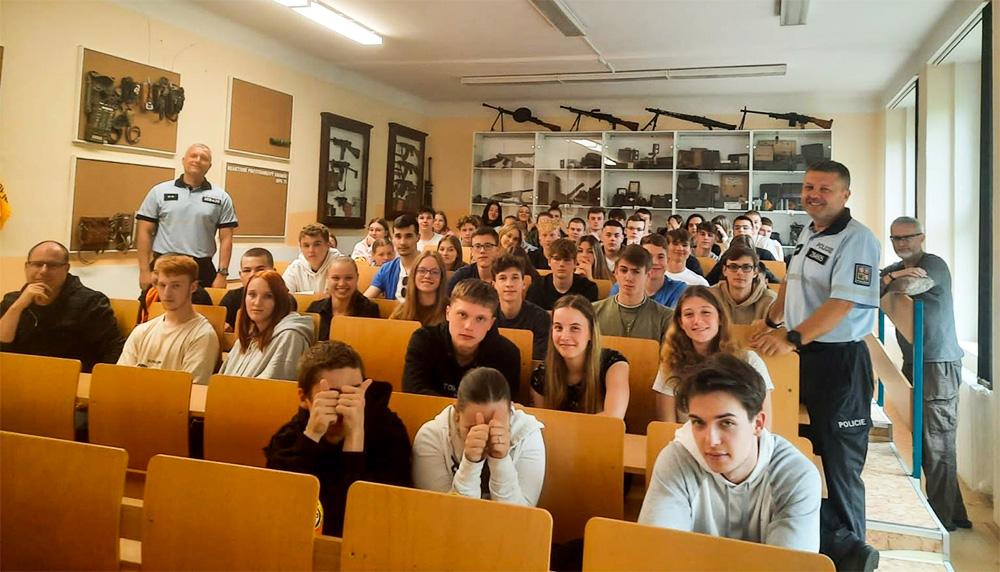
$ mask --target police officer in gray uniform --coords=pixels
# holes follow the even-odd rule
[[[951,274],[945,261],[936,255],[923,251],[924,235],[921,223],[912,217],[898,217],[890,226],[890,237],[894,250],[901,260],[882,270],[881,289],[883,294],[891,291],[903,293],[923,302],[924,308],[923,402],[924,410],[922,465],[926,475],[926,486],[928,501],[946,530],[971,527],[958,482],[956,446],[957,417],[963,353],[957,338],[954,315]],[[903,355],[903,373],[912,381],[914,359],[912,346],[897,329],[896,336]]]
[[[157,184],[148,192],[137,213],[137,230],[136,243],[140,276],[140,288],[145,290],[152,282],[151,264],[159,256],[166,253],[176,253],[191,256],[199,265],[199,280],[202,287],[225,288],[232,251],[234,229],[239,225],[231,198],[221,187],[213,186],[205,177],[212,164],[211,150],[205,144],[192,144],[181,159],[184,172],[178,179]],[[219,236],[219,270],[214,267],[212,259],[216,251],[215,233]]]
[[[828,494],[821,507],[821,552],[830,556],[839,570],[875,570],[879,560],[878,551],[865,543],[865,491],[861,475],[867,452],[874,378],[871,359],[863,338],[874,330],[879,300],[880,243],[870,230],[853,218],[845,205],[851,193],[849,169],[834,161],[826,161],[809,166],[802,185],[802,203],[813,222],[801,234],[789,264],[786,280],[765,319],[755,323],[752,344],[762,355],[771,356],[800,352],[800,395],[811,417],[807,436],[822,459]]]

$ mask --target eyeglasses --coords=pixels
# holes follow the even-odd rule
[[[912,239],[923,235],[923,233],[914,233],[916,234],[904,235],[890,235],[889,239],[893,242],[906,242]]]
[[[56,270],[60,269],[69,265],[69,262],[56,262],[34,261],[28,261],[25,265],[33,270],[40,270],[44,268],[52,270]]]
[[[427,276],[432,277],[439,277],[441,274],[440,270],[435,268],[430,269],[426,268],[417,268],[414,274]]]
[[[755,266],[751,264],[726,264],[725,268],[731,272],[737,272],[750,273],[755,270]]]
[[[486,251],[494,249],[497,245],[494,243],[487,243],[481,244],[473,243],[470,247],[474,250],[479,250]]]

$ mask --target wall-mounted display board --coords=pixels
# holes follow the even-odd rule
[[[289,159],[290,155],[293,97],[288,94],[232,77],[229,88],[230,100],[227,145],[227,150],[282,159]]]
[[[177,121],[182,111],[184,96],[178,73],[128,60],[81,47],[80,93],[76,135],[76,141],[99,144],[120,149],[140,149],[172,154],[176,152]]]
[[[70,249],[76,251],[79,246],[79,225],[80,217],[111,217],[119,213],[134,214],[148,192],[155,184],[176,178],[174,168],[93,159],[75,158],[73,177],[74,198],[71,219],[71,230]]]
[[[389,123],[386,184],[385,218],[390,221],[404,212],[414,213],[428,202],[424,195],[424,173],[426,133],[395,123]]]
[[[231,197],[239,220],[239,225],[236,229],[235,236],[246,237],[283,237],[285,233],[286,210],[288,187],[288,172],[233,163],[226,163],[225,189]]]
[[[320,158],[317,220],[331,228],[364,228],[366,219],[367,184],[371,125],[330,113],[323,112],[321,116]]]

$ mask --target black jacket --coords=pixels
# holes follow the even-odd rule
[[[96,363],[116,363],[122,351],[125,340],[118,328],[116,319],[108,298],[102,293],[85,287],[77,276],[69,274],[58,297],[48,306],[29,305],[21,315],[13,342],[0,345],[1,351],[81,360],[83,372],[90,372]],[[0,315],[4,315],[21,294],[20,290],[5,295],[0,306]]]
[[[518,395],[520,377],[520,352],[514,344],[502,336],[495,327],[490,329],[478,347],[474,360],[466,366],[460,366],[455,358],[447,322],[438,325],[421,327],[412,334],[406,353],[403,377],[403,388],[405,392],[452,397],[456,396],[459,383],[466,372],[476,367],[491,367],[501,372],[509,382],[512,397]]]
[[[348,489],[354,482],[360,480],[402,486],[411,486],[411,445],[403,422],[387,407],[392,388],[388,382],[375,381],[368,389],[365,396],[365,435],[363,452],[344,452],[341,444],[334,445],[323,439],[318,443],[303,435],[309,420],[309,411],[300,408],[294,417],[277,431],[264,451],[267,461],[267,468],[314,475],[320,482],[320,500],[324,514],[323,534],[341,537]]]
[[[320,315],[320,327],[317,341],[326,341],[329,337],[330,327],[333,316],[332,302],[330,297],[312,302],[305,311],[309,313],[316,313]],[[351,315],[357,317],[380,318],[379,306],[359,292],[355,291],[353,303],[354,309]]]

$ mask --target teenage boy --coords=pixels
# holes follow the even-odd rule
[[[560,239],[560,230],[554,219],[542,219],[536,224],[538,243],[539,248],[528,253],[528,258],[532,265],[537,270],[545,270],[550,269],[548,260],[553,242]]]
[[[600,240],[602,237],[602,232],[605,220],[605,210],[601,207],[596,206],[588,209],[587,222],[588,220],[588,230],[591,235]]]
[[[43,241],[29,249],[24,265],[25,283],[20,290],[6,293],[0,306],[0,348],[5,352],[57,357],[81,360],[83,372],[90,372],[96,363],[115,363],[121,354],[124,340],[119,330],[109,299],[102,293],[85,287],[77,276],[70,274],[70,254],[63,244],[53,241]]]
[[[555,219],[552,216],[548,211],[542,211],[536,215],[535,225],[528,232],[526,237],[523,241],[533,248],[531,249],[526,248],[529,252],[540,247],[539,232],[539,225],[553,223]]]
[[[323,535],[341,536],[348,489],[355,482],[360,480],[402,486],[411,485],[411,446],[404,424],[388,407],[392,388],[390,383],[365,378],[363,361],[355,350],[342,341],[317,342],[303,354],[299,365],[298,382],[299,408],[294,417],[277,431],[264,451],[268,468],[314,475],[320,482],[320,502],[323,509]]]
[[[444,236],[433,231],[433,225],[435,212],[432,208],[424,206],[419,209],[417,219],[419,232],[419,236],[417,244],[417,253],[423,252],[428,245],[435,249],[440,241]]]
[[[246,285],[253,274],[266,270],[274,270],[273,257],[272,253],[266,249],[254,247],[245,251],[240,260],[239,276],[241,283],[241,288],[228,290],[218,305],[226,307],[226,323],[230,332],[234,329],[237,316],[242,304]],[[291,301],[291,307],[293,311],[297,310],[297,304],[293,295]]]
[[[694,240],[694,248],[692,254],[696,257],[706,257],[716,261],[719,261],[719,255],[712,250],[715,246],[716,234],[715,229],[713,224],[709,222],[702,222],[697,225],[697,231]]]
[[[650,255],[651,263],[648,279],[646,285],[646,294],[655,301],[669,308],[674,309],[678,300],[688,285],[684,282],[671,279],[665,275],[667,256],[666,238],[658,234],[650,234],[642,238],[641,245]],[[615,282],[609,294],[614,295],[618,294],[619,286]]]
[[[499,334],[494,326],[499,305],[499,298],[496,291],[489,283],[476,279],[466,279],[455,286],[446,311],[446,323],[423,327],[413,332],[407,349],[403,375],[403,388],[404,392],[455,397],[462,377],[468,370],[478,367],[491,367],[501,372],[509,383],[512,395],[518,395],[520,368],[520,353],[514,344]]]
[[[777,260],[773,253],[769,250],[755,246],[754,242],[759,236],[754,228],[754,224],[751,218],[744,215],[740,215],[735,218],[733,222],[733,237],[741,236],[745,236],[749,237],[751,245],[756,249],[758,256],[760,260]]]
[[[198,265],[192,258],[184,255],[165,255],[158,258],[154,264],[154,284],[165,313],[135,327],[125,342],[118,364],[160,369],[192,372],[194,383],[206,385],[215,368],[220,355],[219,339],[211,323],[193,309],[191,297],[197,287]]]
[[[381,266],[363,295],[369,298],[376,298],[380,295],[386,299],[392,300],[405,298],[406,287],[408,276],[419,254],[417,248],[417,221],[410,214],[402,214],[393,221],[392,243],[397,253],[397,257]]]
[[[469,264],[459,269],[453,274],[446,287],[446,292],[449,297],[456,285],[465,279],[474,278],[489,282],[493,282],[492,265],[500,253],[499,246],[499,236],[496,230],[487,226],[481,226],[474,232],[471,245],[471,260]]]
[[[602,230],[601,238],[602,246],[609,270],[614,272],[616,263],[621,251],[624,238],[624,227],[622,223],[613,219],[606,222]]]
[[[651,339],[661,343],[671,321],[673,311],[651,299],[646,293],[646,288],[652,263],[649,252],[641,246],[629,245],[624,248],[615,268],[615,278],[620,288],[617,294],[594,303],[595,318],[603,335]]]
[[[545,360],[549,330],[551,322],[549,314],[542,308],[524,298],[525,288],[524,282],[525,268],[521,258],[508,254],[503,254],[493,263],[492,270],[494,278],[494,286],[499,296],[499,310],[497,314],[497,327],[527,330],[533,333],[532,360]],[[556,242],[564,241],[568,239],[560,239]]]
[[[633,214],[626,219],[625,228],[626,244],[640,244],[641,237],[645,236],[646,228],[647,223],[643,217],[637,214]]]
[[[577,262],[577,245],[569,239],[558,239],[552,243],[549,254],[548,265],[551,269],[551,273],[541,277],[538,281],[533,281],[527,292],[527,300],[550,312],[555,302],[564,295],[571,294],[580,294],[592,302],[598,300],[598,289],[596,283],[582,276],[575,273]]]
[[[567,226],[567,237],[575,243],[579,243],[580,240],[586,232],[586,223],[582,218],[574,217],[569,222]]]
[[[768,218],[768,229],[766,233],[762,233],[763,223],[764,220],[759,212],[755,210],[746,211],[745,216],[750,219],[753,226],[753,232],[754,246],[758,248],[762,248],[769,251],[775,256],[775,260],[783,260],[784,256],[782,248],[779,242],[770,238],[770,228],[772,224]]]
[[[691,285],[697,285],[708,286],[709,284],[704,277],[699,275],[686,266],[687,261],[691,254],[690,235],[686,230],[679,228],[668,232],[666,236],[667,242],[667,258],[666,275],[672,279],[681,281]]]
[[[467,215],[460,218],[458,222],[458,227],[460,240],[463,247],[470,247],[473,234],[478,227],[479,226],[474,216],[470,215]]]
[[[292,262],[284,272],[282,276],[290,293],[308,293],[325,295],[325,287],[326,273],[332,258],[342,255],[334,248],[330,247],[330,233],[328,228],[321,224],[312,223],[303,227],[299,232],[298,242],[301,253],[297,259]]]
[[[645,223],[644,232],[644,236],[653,233],[652,222],[652,213],[648,208],[642,207],[635,211],[635,214],[641,217]]]
[[[721,351],[709,358],[680,382],[675,393],[678,405],[690,418],[676,433],[675,439],[658,454],[638,520],[642,524],[730,538],[812,552],[819,551],[819,529],[821,494],[821,481],[816,467],[787,440],[767,431],[762,406],[767,393],[760,373],[741,359]]]

